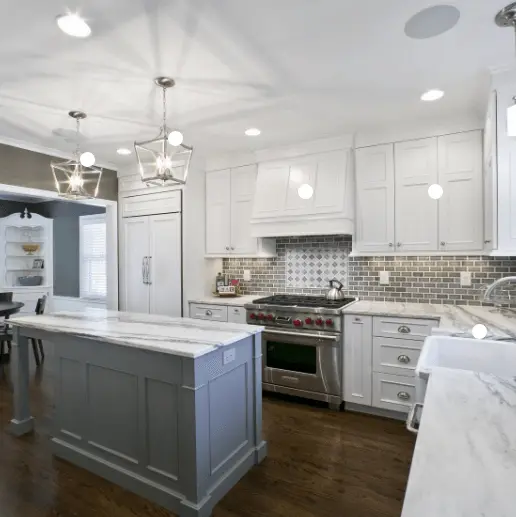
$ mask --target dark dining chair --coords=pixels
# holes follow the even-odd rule
[[[5,348],[6,346],[10,354],[11,349],[12,335],[9,331],[9,327],[7,323],[8,317],[5,317],[5,319],[0,319],[0,363],[4,362],[6,356],[5,353]],[[0,292],[0,302],[12,302],[13,298],[13,292]]]
[[[44,350],[42,340],[34,338],[28,338],[32,345],[35,361],[37,366],[41,365],[45,358]],[[43,297],[39,298],[37,302],[35,311],[36,315],[40,315],[44,314],[46,303],[47,296],[45,294]]]

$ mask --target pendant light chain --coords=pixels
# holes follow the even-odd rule
[[[166,137],[167,132],[166,119],[166,88],[162,88],[163,94],[163,132]]]
[[[75,153],[77,157],[79,157],[80,151],[80,121],[77,117],[76,122],[76,149]]]

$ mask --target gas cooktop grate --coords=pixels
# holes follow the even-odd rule
[[[276,295],[253,300],[253,304],[305,307],[314,308],[335,308],[337,309],[345,306],[355,301],[355,298],[346,298],[339,300],[328,300],[323,296],[310,296],[288,295]]]

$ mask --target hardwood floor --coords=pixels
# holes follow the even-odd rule
[[[334,517],[338,516],[363,517],[399,517],[415,440],[400,422],[319,408],[284,400],[264,398],[264,432],[269,444],[269,453],[264,462],[246,475],[215,508],[214,517]],[[172,516],[169,512],[86,471],[51,457],[48,432],[52,397],[51,375],[46,362],[41,371],[32,373],[31,392],[31,407],[36,420],[36,431],[33,435],[16,439],[5,432],[11,414],[11,398],[8,367],[0,378],[0,516],[5,517],[72,517]]]

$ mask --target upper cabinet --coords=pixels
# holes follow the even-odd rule
[[[249,165],[235,168],[206,173],[206,254],[212,256],[273,256],[275,252],[275,243],[272,239],[263,240],[252,237],[250,225],[253,200],[255,190],[257,169],[255,165]]]
[[[438,241],[438,203],[429,197],[428,192],[429,186],[438,182],[438,174],[437,137],[398,143],[394,145],[395,161],[395,217],[396,251],[407,253],[415,251],[432,251],[437,249]]]
[[[354,209],[352,177],[350,163],[350,150],[348,149],[285,159],[280,161],[264,162],[259,165],[251,224],[253,235],[261,237],[332,234],[351,234],[353,230]],[[303,185],[311,195],[302,197],[300,189]]]
[[[356,154],[357,186],[357,223],[356,240],[362,252],[382,252],[388,249],[394,251],[394,161],[393,144],[383,145],[357,149]]]
[[[357,197],[357,232],[355,242],[356,250],[360,253],[377,253],[394,252],[406,254],[417,253],[483,251],[483,215],[482,136],[480,130],[456,134],[358,149],[356,155]],[[431,184],[440,184],[445,192],[440,200],[430,199],[428,189]]]

